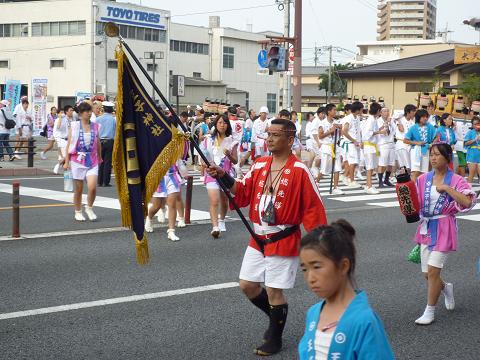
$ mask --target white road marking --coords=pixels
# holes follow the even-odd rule
[[[52,190],[35,188],[31,187],[20,186],[20,196],[27,196],[63,202],[72,203],[73,199],[73,194],[69,192],[58,191]],[[95,200],[94,207],[120,210],[120,205],[118,199],[99,196],[97,196]],[[209,212],[191,209],[191,221],[204,220],[211,218]],[[8,184],[0,183],[0,193],[12,194],[12,185]],[[87,199],[87,195],[84,193],[82,202],[86,203]]]
[[[26,180],[34,180],[53,179],[62,179],[63,181],[63,176],[59,176],[51,175],[53,176],[49,176],[39,177],[41,176],[35,177],[16,177],[4,178],[0,178],[0,181],[7,181]]]
[[[101,300],[63,305],[15,312],[5,313],[0,313],[0,320],[19,318],[67,311],[111,305],[125,303],[141,301],[168,297],[217,290],[233,288],[240,285],[236,282],[230,282],[228,283],[224,283],[174,290],[152,293],[142,294]]]
[[[372,195],[351,196],[347,196],[332,198],[332,200],[340,201],[345,202],[370,201],[368,200],[386,199],[395,198],[397,197],[396,193],[388,193],[384,194],[380,193],[382,194]]]

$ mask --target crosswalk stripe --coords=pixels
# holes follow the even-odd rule
[[[386,199],[395,198],[397,197],[396,193],[380,193],[382,194],[370,195],[350,196],[337,197],[332,200],[334,200],[344,202],[353,202],[369,200],[376,199]]]

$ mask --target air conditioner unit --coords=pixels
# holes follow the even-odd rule
[[[105,94],[105,84],[97,84],[96,87],[95,91],[97,94],[102,93],[100,94]]]

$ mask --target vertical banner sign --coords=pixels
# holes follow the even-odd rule
[[[47,108],[46,110],[47,102],[47,86],[48,80],[44,78],[32,78],[32,97],[33,123],[33,127],[34,131],[38,131],[42,129],[45,120],[47,115]]]
[[[10,110],[13,112],[14,109],[17,104],[19,104],[20,100],[21,88],[21,82],[17,80],[6,80],[5,100],[10,100]]]

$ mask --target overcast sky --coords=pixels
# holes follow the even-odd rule
[[[314,46],[334,45],[356,52],[356,43],[376,40],[376,23],[377,19],[376,0],[303,0],[303,50],[304,64],[313,66]],[[270,30],[283,32],[283,11],[279,11],[274,0],[201,0],[121,0],[121,2],[128,2],[171,11],[173,22],[204,26],[208,26],[208,16],[218,14],[221,18],[221,25],[246,30],[246,24],[252,24],[255,32]],[[462,24],[463,20],[473,17],[480,17],[480,11],[479,0],[437,0],[437,31],[443,30],[448,22],[448,29],[452,31],[449,35],[449,39],[461,42],[472,43],[478,42],[479,34],[470,27]],[[334,53],[334,60],[343,63],[352,58],[352,53],[344,51],[340,53]],[[327,55],[320,55],[319,64],[326,65]],[[292,10],[292,26],[294,15]],[[477,13],[472,12],[476,9]]]

